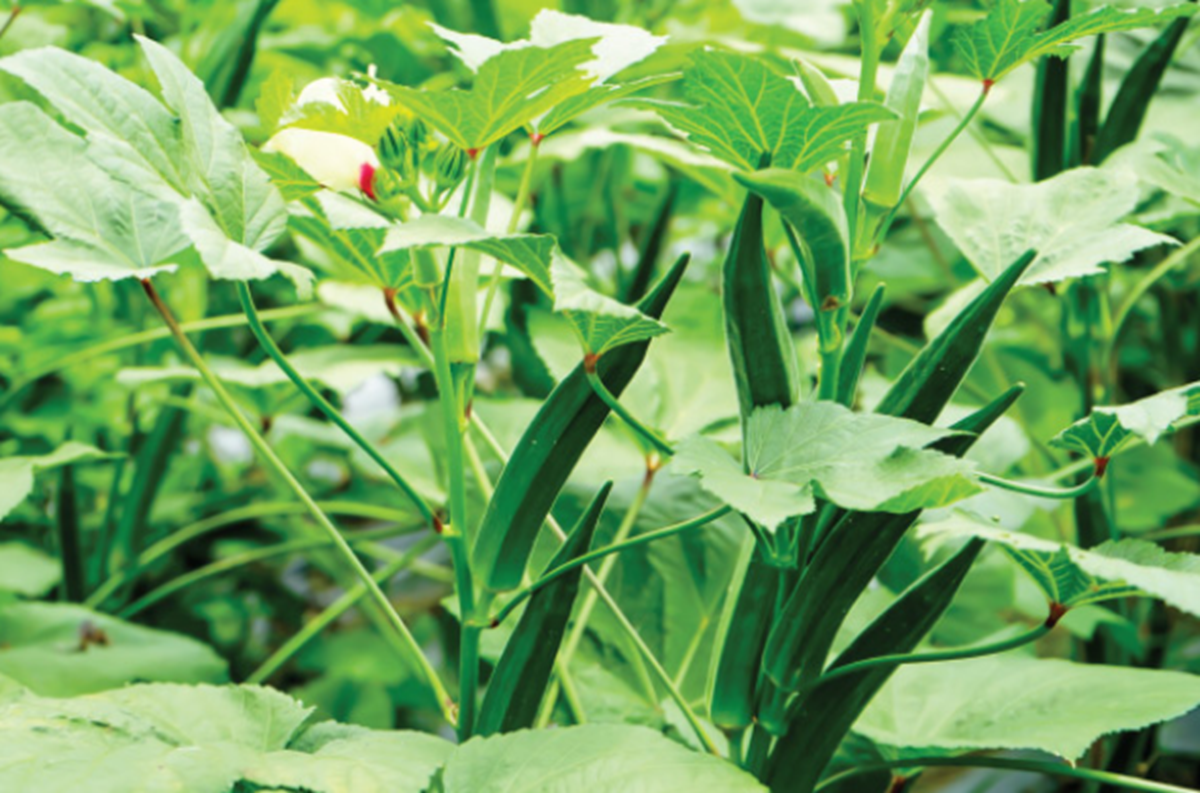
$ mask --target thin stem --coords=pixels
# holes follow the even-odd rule
[[[1140,791],[1147,793],[1196,793],[1190,789],[1054,761],[975,755],[958,757],[921,756],[865,763],[827,777],[816,786],[815,790],[820,791],[838,785],[851,777],[897,768],[946,767],[991,768],[1006,770],[1038,773],[1117,785],[1120,789]]]
[[[361,583],[346,592],[285,642],[244,681],[248,684],[259,684],[264,682],[310,641],[357,604],[367,594],[367,588]],[[392,577],[403,570],[440,540],[436,535],[429,535],[415,543],[410,549],[378,570],[373,577],[381,587]]]
[[[1000,477],[985,473],[976,474],[980,481],[993,486],[1021,494],[1044,498],[1067,500],[1078,498],[1092,490],[1101,479],[1094,475],[1077,485],[1072,487],[1060,489],[1046,488],[1005,479]]]
[[[418,332],[409,322],[396,304],[394,292],[385,289],[383,293],[385,304],[396,326],[415,353],[423,366],[428,370],[432,372],[435,366],[433,356],[428,345]]]
[[[643,438],[661,455],[665,457],[670,457],[674,455],[674,449],[656,433],[633,416],[608,389],[604,384],[594,367],[585,362],[585,370],[587,378],[595,393],[622,419]]]
[[[262,347],[303,395],[378,465],[414,505],[423,517],[437,533],[441,533],[440,521],[427,503],[385,457],[340,414],[336,408],[293,367],[261,321],[247,282],[237,282],[239,299],[251,330]]]
[[[21,5],[14,5],[8,16],[2,26],[0,26],[0,39],[2,39],[14,23],[17,17],[19,16],[23,9]]]
[[[83,605],[89,608],[98,608],[125,583],[134,578],[153,563],[191,540],[233,524],[264,517],[308,514],[305,505],[289,502],[258,502],[244,507],[233,509],[201,520],[186,526],[146,548],[130,566],[113,574],[87,598]],[[338,501],[318,501],[319,506],[328,514],[389,521],[402,524],[410,518],[410,514],[372,505]],[[416,530],[415,526],[404,530]]]
[[[530,196],[533,175],[540,148],[541,137],[535,133],[530,139],[531,143],[530,152],[525,164],[512,210],[512,214],[506,232],[509,236],[513,234],[518,230],[521,215]],[[486,328],[486,323],[499,287],[502,266],[497,262],[490,280],[480,319],[480,328]]]
[[[1200,536],[1200,525],[1193,524],[1193,525],[1182,526],[1147,532],[1137,536],[1141,539],[1149,541],[1162,541]]]
[[[728,514],[732,509],[727,506],[722,506],[694,518],[656,530],[643,533],[631,538],[596,549],[575,558],[543,574],[539,579],[516,593],[495,616],[490,624],[494,626],[499,625],[526,599],[545,586],[562,576],[588,563],[604,557],[706,525]]]
[[[346,564],[367,587],[373,599],[397,634],[402,638],[405,646],[433,691],[443,714],[452,724],[454,720],[449,696],[436,672],[390,601],[337,528],[304,487],[295,477],[248,419],[190,341],[150,281],[142,279],[141,284],[147,296],[166,324],[184,355],[199,372],[206,383],[266,463],[305,506],[314,520],[332,541],[335,548]]]
[[[860,73],[857,98],[860,102],[874,99],[880,51],[874,2],[858,3],[860,47],[861,54]],[[867,135],[865,131],[853,139],[843,191],[843,201],[847,222],[848,238],[852,243],[857,239],[861,190],[865,164]]]
[[[1036,641],[1051,631],[1051,626],[1040,624],[1034,628],[1015,637],[987,644],[922,653],[885,655],[866,659],[834,668],[822,674],[814,684],[814,687],[844,676],[876,668],[967,659],[1001,653]]]
[[[1185,263],[1188,258],[1200,250],[1200,236],[1197,236],[1165,258],[1144,276],[1126,297],[1113,320],[1108,347],[1108,365],[1113,370],[1116,366],[1116,352],[1123,330],[1137,303],[1148,291],[1155,284],[1177,267]]]

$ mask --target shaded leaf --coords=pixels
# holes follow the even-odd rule
[[[50,453],[38,456],[17,456],[0,459],[0,521],[32,492],[35,474],[70,464],[102,460],[110,460],[118,456],[104,452],[90,445],[69,441]]]
[[[1139,437],[1152,445],[1163,434],[1171,431],[1176,423],[1186,417],[1200,415],[1200,382],[1175,388],[1119,407],[1097,407],[1087,416],[1063,430],[1051,441],[1052,445],[1081,452],[1095,459],[1109,458],[1135,437]]]

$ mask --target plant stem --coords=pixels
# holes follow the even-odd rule
[[[85,578],[82,549],[79,538],[79,521],[77,497],[74,477],[73,466],[69,464],[61,467],[56,502],[56,524],[58,531],[58,541],[62,570],[62,594],[65,602],[80,603],[85,597]]]
[[[730,507],[722,506],[691,519],[652,531],[643,533],[618,543],[614,543],[601,548],[595,549],[544,573],[539,579],[515,593],[491,621],[492,626],[500,624],[526,599],[543,587],[564,575],[592,561],[661,539],[679,534],[694,528],[701,527],[722,517],[731,511]]]
[[[1044,623],[1015,637],[987,644],[922,653],[886,655],[866,659],[834,668],[824,673],[814,682],[814,687],[846,675],[853,674],[876,668],[967,659],[1001,653],[1034,642],[1047,634],[1052,629]]]
[[[1046,488],[1013,481],[982,472],[977,475],[981,482],[1003,489],[1026,495],[1044,498],[1067,500],[1075,499],[1091,491],[1101,479],[1094,475],[1077,485],[1072,487],[1060,489]]]
[[[2,26],[0,26],[0,38],[1,40],[12,26],[22,11],[22,6],[18,5],[14,5],[8,16]]]
[[[874,1],[857,2],[861,58],[859,82],[857,96],[858,101],[869,101],[874,98],[879,60],[880,48],[877,39],[877,24]],[[867,135],[865,131],[853,140],[850,152],[846,178],[843,187],[843,201],[847,222],[848,239],[852,249],[857,238],[862,182],[865,165]]]
[[[506,233],[510,236],[517,231],[521,215],[529,198],[534,170],[540,148],[540,138],[531,135],[531,149],[522,174]],[[486,328],[486,323],[501,280],[501,264],[497,262],[490,280],[480,319],[480,328]]]
[[[622,419],[643,438],[661,455],[668,458],[674,455],[674,449],[656,433],[647,427],[632,415],[607,388],[596,371],[594,365],[589,365],[585,362],[585,370],[587,378],[595,393]]]
[[[1117,784],[1124,789],[1149,793],[1195,793],[1194,790],[1054,761],[1031,759],[976,755],[955,757],[923,756],[865,763],[827,777],[816,786],[815,792],[837,785],[852,777],[896,768],[941,767],[993,768],[1014,771],[1032,772],[1096,782]]]
[[[367,588],[359,582],[353,589],[347,591],[285,642],[243,682],[252,684],[263,683],[312,639],[357,604],[367,594]],[[381,587],[392,577],[410,565],[416,559],[441,540],[435,535],[429,535],[415,543],[411,548],[378,570],[372,577]]]
[[[240,409],[232,397],[192,344],[150,281],[143,278],[141,284],[147,296],[171,332],[181,351],[196,369],[222,405],[266,463],[305,506],[318,525],[332,541],[336,550],[347,565],[364,584],[389,623],[403,641],[414,663],[418,666],[435,696],[443,715],[453,723],[453,714],[448,694],[429,661],[387,597],[333,523],[300,482],[294,476]]]
[[[1177,267],[1185,263],[1188,258],[1200,250],[1200,236],[1197,236],[1184,245],[1175,250],[1145,275],[1125,298],[1113,321],[1108,343],[1107,362],[1111,370],[1116,369],[1116,351],[1124,328],[1138,301],[1148,292],[1150,288]]]
[[[307,514],[306,506],[293,502],[258,502],[247,506],[230,510],[201,520],[184,527],[150,546],[137,557],[130,566],[113,574],[87,598],[83,605],[89,608],[98,608],[121,586],[155,562],[189,541],[232,524],[264,517]],[[410,518],[410,514],[372,505],[338,501],[318,501],[319,506],[328,514],[384,520],[402,524]],[[418,530],[419,527],[407,527],[404,532]]]
[[[247,282],[237,282],[239,299],[251,330],[262,347],[303,395],[378,465],[414,505],[435,532],[441,533],[440,521],[427,503],[385,457],[342,416],[289,362],[261,321]]]

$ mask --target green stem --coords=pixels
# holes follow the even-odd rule
[[[818,384],[818,400],[836,401],[841,366],[842,350],[840,345],[837,349],[828,351],[820,350],[821,368]]]
[[[594,367],[585,361],[585,370],[587,378],[595,393],[622,419],[643,438],[661,455],[668,458],[674,455],[674,449],[656,433],[634,417],[606,387]]]
[[[19,5],[14,5],[8,16],[2,26],[0,26],[0,38],[1,40],[14,23],[16,19],[22,11],[22,7]]]
[[[1005,479],[1000,477],[985,473],[977,473],[978,478],[982,482],[1003,489],[1026,495],[1044,498],[1067,500],[1078,498],[1092,490],[1101,479],[1093,475],[1086,480],[1075,486],[1061,489],[1046,488]]]
[[[345,593],[284,643],[246,679],[246,683],[261,684],[309,642],[357,604],[367,594],[367,588],[360,583]],[[382,567],[372,577],[381,587],[392,577],[406,568],[417,558],[439,542],[437,535],[430,535],[420,540],[404,553]]]
[[[834,787],[855,776],[898,768],[944,767],[988,768],[1037,773],[1119,785],[1122,789],[1152,793],[1195,793],[1194,790],[1064,763],[1056,761],[1003,757],[977,756],[958,757],[920,756],[908,758],[865,763],[827,777],[816,786],[816,791]]]
[[[814,687],[844,676],[876,668],[968,659],[1001,653],[1033,642],[1044,636],[1051,630],[1051,626],[1042,624],[1015,637],[987,644],[922,653],[886,655],[866,659],[834,668],[826,672],[814,682]]]
[[[476,618],[475,588],[469,565],[467,549],[467,505],[463,440],[462,410],[457,396],[458,390],[451,366],[445,333],[435,321],[430,334],[435,367],[434,371],[439,397],[443,431],[447,448],[449,487],[449,522],[444,528],[443,534],[451,554],[460,611],[460,698],[458,728],[459,741],[465,741],[471,737],[474,726],[479,674],[479,653],[480,629],[474,625]]]
[[[1153,531],[1138,535],[1141,539],[1149,541],[1162,541],[1200,536],[1200,525],[1192,525],[1182,526]]]
[[[592,561],[642,545],[682,533],[691,529],[701,527],[722,517],[731,511],[730,507],[722,506],[694,518],[659,529],[643,533],[631,538],[586,553],[545,573],[536,581],[516,593],[495,616],[490,624],[496,626],[503,622],[522,602],[543,587],[564,575]]]
[[[531,191],[532,179],[539,151],[540,137],[531,137],[531,149],[524,168],[512,210],[512,214],[506,232],[509,236],[514,234],[519,226],[520,217],[528,200]],[[498,261],[490,280],[480,319],[480,327],[486,329],[486,323],[499,287],[502,268]]]
[[[247,282],[237,282],[239,298],[251,330],[262,347],[303,395],[378,465],[414,505],[435,532],[441,533],[440,521],[426,502],[375,446],[364,437],[293,367],[261,321]]]
[[[1200,250],[1200,236],[1197,236],[1186,244],[1175,250],[1145,275],[1125,298],[1113,321],[1108,345],[1107,360],[1108,366],[1115,371],[1116,365],[1116,351],[1124,328],[1138,301],[1148,292],[1150,288],[1177,267],[1185,263],[1188,258]]]
[[[899,208],[903,206],[914,188],[948,148],[969,125],[981,108],[989,93],[989,88],[985,87],[980,93],[978,97],[951,132],[937,147],[920,167],[916,174],[905,187],[897,204],[886,217],[880,228],[877,240],[883,239],[895,218]]]
[[[157,560],[172,553],[175,549],[196,538],[233,524],[265,517],[307,514],[306,506],[292,502],[258,502],[244,507],[233,509],[190,524],[146,548],[129,567],[113,574],[86,599],[84,606],[94,609],[98,608],[125,583],[134,578]],[[410,518],[410,514],[372,505],[338,501],[317,502],[327,514],[389,521],[402,524]]]
[[[860,73],[857,98],[860,102],[874,100],[880,50],[877,35],[877,21],[875,17],[875,3],[871,0],[857,3],[861,54]],[[853,140],[848,164],[846,180],[843,186],[843,200],[847,222],[848,239],[852,247],[857,237],[862,183],[865,166],[867,136],[865,131]]]
[[[433,691],[443,715],[453,723],[453,714],[449,696],[433,667],[387,597],[334,524],[246,417],[218,378],[192,344],[150,281],[142,279],[141,284],[147,296],[166,324],[181,351],[195,368],[261,457],[307,509],[314,520],[332,541],[335,548],[346,564],[367,587],[371,596],[397,634],[401,637],[411,656]]]

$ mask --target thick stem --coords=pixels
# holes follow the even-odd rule
[[[449,695],[431,664],[387,597],[337,528],[299,481],[295,477],[248,419],[187,337],[151,282],[144,279],[141,284],[148,298],[163,319],[183,354],[196,369],[222,405],[261,457],[307,509],[311,516],[333,543],[335,548],[346,564],[367,587],[371,596],[397,634],[401,637],[413,663],[419,668],[433,692],[443,714],[450,722],[454,721]]]

